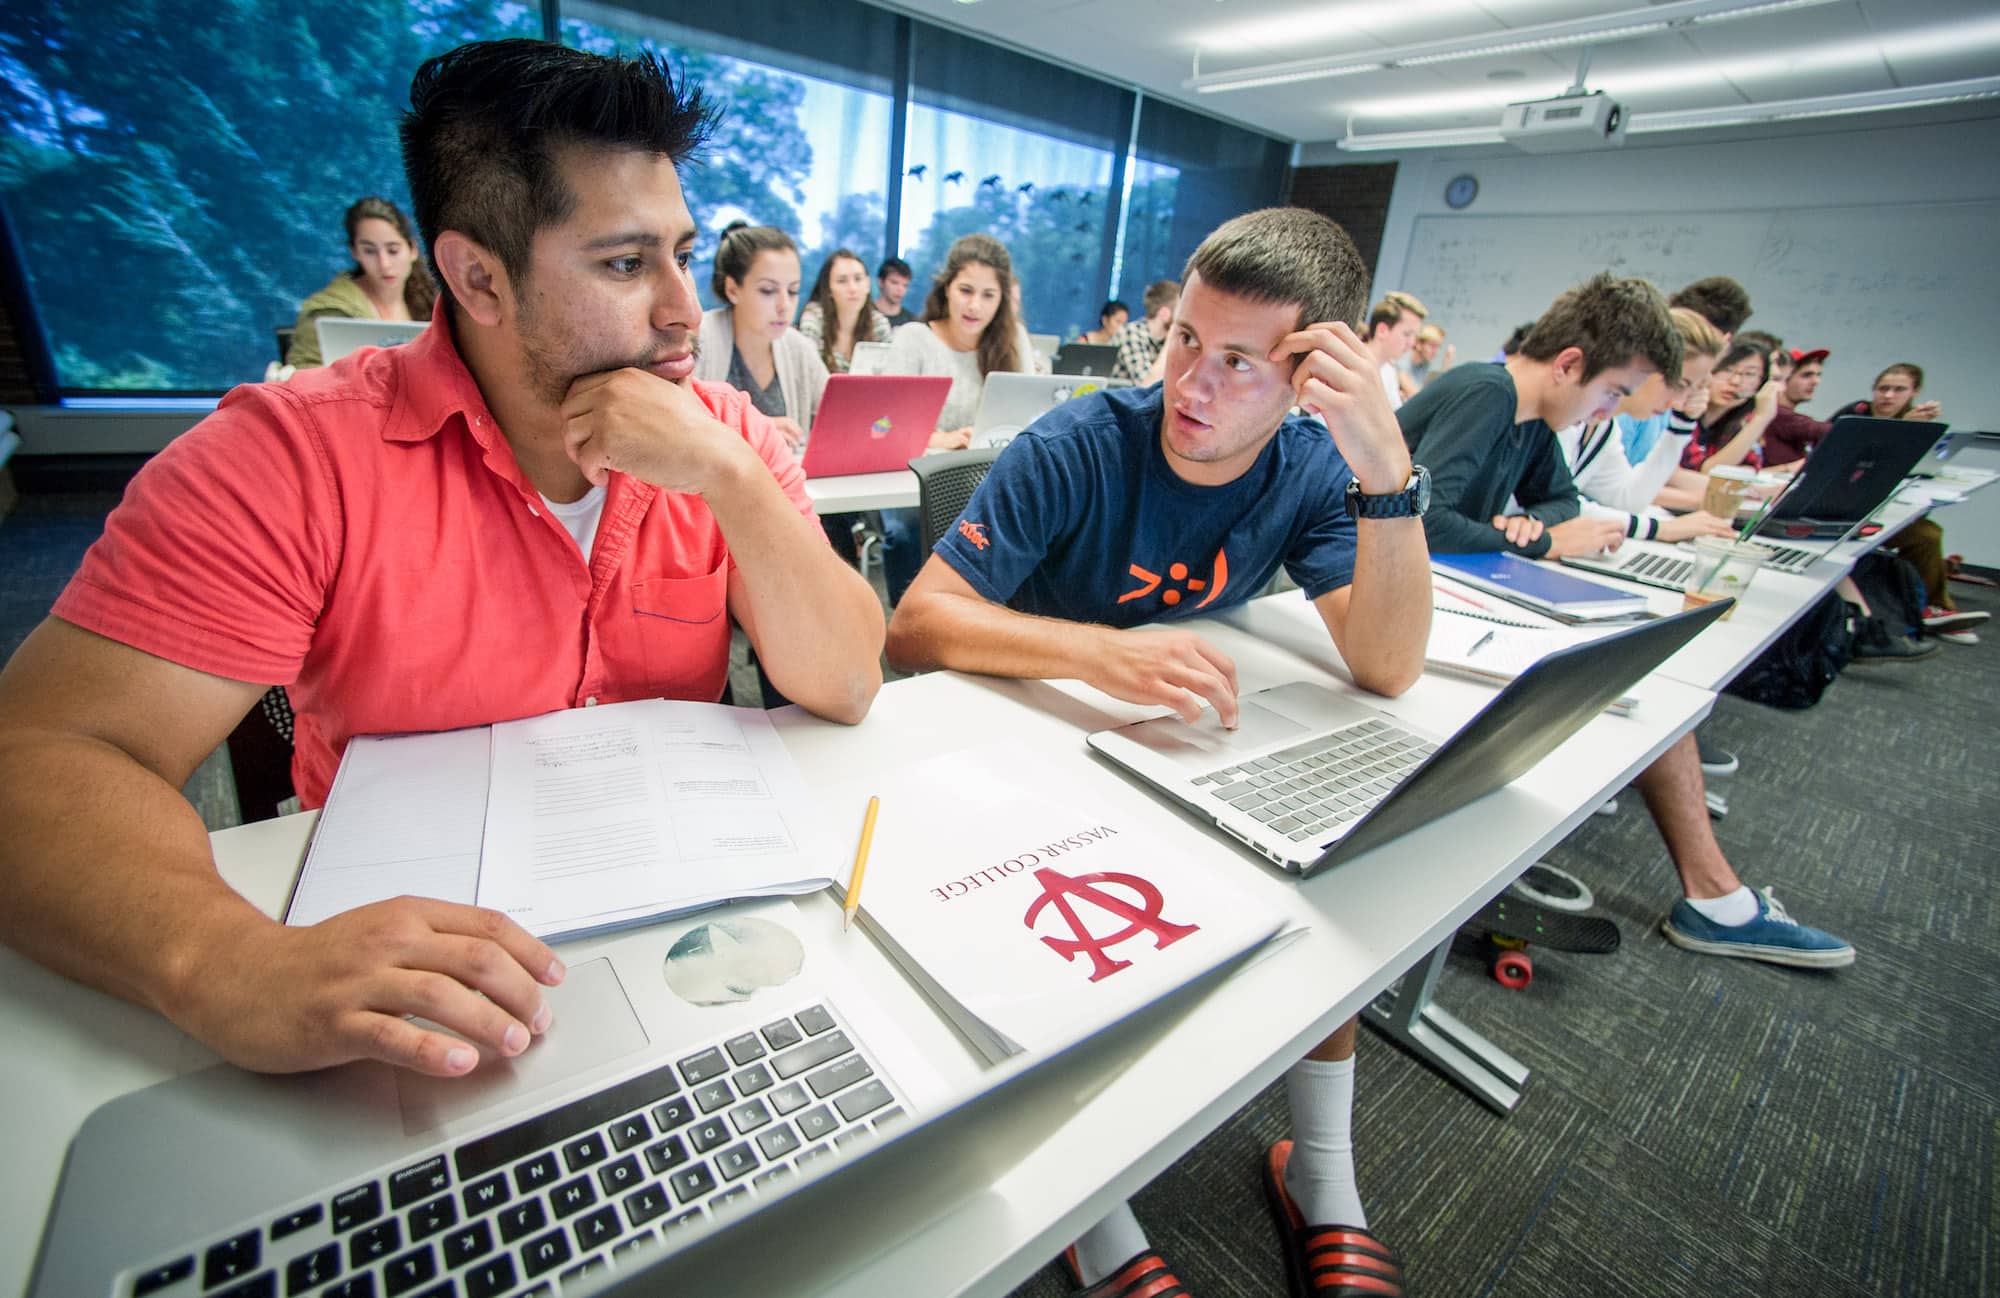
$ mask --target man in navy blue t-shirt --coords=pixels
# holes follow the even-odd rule
[[[1030,678],[1080,679],[1126,702],[1167,705],[1194,721],[1206,701],[1230,727],[1237,719],[1235,666],[1193,629],[1132,634],[1133,626],[1204,616],[1251,598],[1282,565],[1313,601],[1356,683],[1377,693],[1400,694],[1421,675],[1432,606],[1422,520],[1411,514],[1420,484],[1372,359],[1350,325],[1365,309],[1369,273],[1344,230],[1303,209],[1270,209],[1236,218],[1210,234],[1188,263],[1159,386],[1106,392],[1067,403],[1010,443],[900,602],[889,629],[889,661],[903,670],[943,668]],[[1351,1130],[1355,1023],[1350,1021],[1286,1074],[1295,1137],[1268,1150],[1263,1174],[1294,1273],[1333,1250],[1370,1279],[1371,1292],[1401,1294],[1401,1272],[1388,1249],[1369,1235],[1354,1178]],[[1149,1287],[1168,1274],[1126,1206],[1081,1237],[1069,1255],[1088,1296]],[[1289,414],[1295,404],[1319,415],[1323,423]]]

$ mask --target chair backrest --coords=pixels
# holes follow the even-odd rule
[[[244,824],[280,815],[279,805],[294,795],[291,771],[293,748],[293,711],[283,686],[272,686],[230,734],[225,744],[236,788],[240,812]]]
[[[286,362],[295,333],[295,326],[278,326],[273,328],[277,349],[277,360],[281,365]]]
[[[942,536],[953,526],[975,489],[987,474],[991,465],[1004,448],[985,447],[920,457],[909,462],[919,481],[922,547],[919,553],[927,555]]]

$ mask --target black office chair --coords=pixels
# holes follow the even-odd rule
[[[921,553],[928,554],[943,535],[953,526],[973,492],[986,475],[1002,448],[986,447],[919,457],[908,464],[919,480],[922,546]]]
[[[294,326],[279,326],[274,328],[274,333],[277,349],[277,360],[280,365],[285,364],[296,331]]]
[[[281,804],[295,795],[290,768],[294,749],[293,713],[285,688],[273,685],[227,737],[226,748],[235,784],[242,822],[246,823],[278,816]]]

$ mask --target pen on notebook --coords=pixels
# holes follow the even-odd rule
[[[843,931],[849,927],[857,909],[879,806],[879,796],[870,796],[855,860],[846,892],[843,908]]]
[[[1468,659],[1496,637],[1494,632],[1488,631],[1472,644],[1467,653]]]

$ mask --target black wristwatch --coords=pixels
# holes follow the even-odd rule
[[[1421,465],[1414,465],[1406,487],[1396,492],[1374,495],[1362,493],[1358,480],[1349,480],[1345,499],[1347,511],[1351,519],[1396,519],[1422,516],[1427,510],[1430,500],[1430,479],[1427,469]]]

